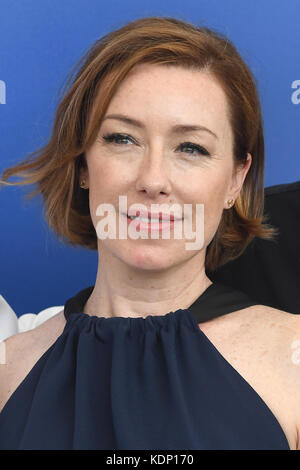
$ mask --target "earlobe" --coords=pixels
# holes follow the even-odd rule
[[[89,185],[88,177],[88,173],[86,169],[82,168],[81,168],[79,172],[79,183],[80,187],[84,189],[88,189]]]

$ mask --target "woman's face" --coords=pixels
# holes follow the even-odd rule
[[[96,140],[86,152],[87,170],[81,170],[81,178],[85,178],[88,187],[91,216],[95,227],[108,214],[96,215],[97,206],[110,203],[116,210],[116,239],[98,239],[98,251],[116,257],[133,268],[152,270],[166,269],[197,256],[204,264],[206,248],[211,241],[218,227],[223,211],[228,209],[227,201],[237,197],[251,163],[250,153],[245,167],[234,170],[233,153],[233,135],[229,124],[226,97],[222,89],[210,74],[173,66],[143,64],[135,67],[124,80],[111,101],[100,127]],[[200,229],[196,219],[196,204],[204,204],[204,242],[202,248],[195,250],[186,249],[186,244],[194,241],[183,236],[176,240],[171,227],[169,239],[163,239],[161,233],[154,240],[150,237],[134,239],[128,236],[124,239],[119,239],[119,213],[121,209],[119,196],[127,196],[127,210],[133,204],[143,204],[150,212],[152,204],[165,204],[170,208],[175,203],[182,209],[182,224],[190,223],[193,231]],[[209,130],[174,129],[175,125],[204,127]],[[184,204],[192,207],[192,217],[184,212]],[[137,125],[120,118],[127,117],[141,124]],[[127,230],[127,215],[121,215],[123,221]],[[117,137],[110,134],[122,134]]]

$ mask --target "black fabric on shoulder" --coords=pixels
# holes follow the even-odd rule
[[[299,293],[300,279],[300,181],[294,183],[274,186],[265,189],[265,214],[268,218],[267,223],[278,229],[279,235],[273,240],[268,240],[257,238],[253,240],[239,258],[226,264],[214,272],[206,273],[213,282],[219,282],[232,287],[245,293],[259,304],[263,304],[289,313],[300,314],[300,297]]]
[[[198,323],[211,320],[214,318],[236,311],[244,309],[257,304],[257,302],[249,298],[249,296],[242,292],[220,283],[213,283],[205,293],[201,296],[188,308],[192,313]]]
[[[300,181],[299,181],[292,183],[282,184],[270,186],[265,188],[265,196],[271,195],[274,194],[280,194],[293,191],[299,191],[300,193]]]
[[[82,313],[83,311],[84,306],[91,294],[94,288],[94,286],[90,286],[88,287],[83,289],[70,298],[66,300],[64,307],[64,315],[66,319],[72,314],[75,313]]]

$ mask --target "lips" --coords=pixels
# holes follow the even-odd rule
[[[150,221],[151,217],[153,219],[158,219],[161,221],[170,221],[179,220],[183,218],[181,217],[177,217],[172,214],[165,213],[161,212],[155,212],[140,210],[128,210],[127,216],[137,217],[148,218]]]

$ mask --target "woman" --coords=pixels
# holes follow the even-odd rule
[[[291,343],[300,338],[299,318],[276,309],[257,304],[243,294],[221,284],[213,284],[205,273],[240,255],[254,236],[269,238],[273,236],[272,228],[262,224],[263,196],[264,148],[261,112],[254,80],[249,70],[230,41],[219,34],[172,18],[149,17],[132,22],[98,40],[88,53],[71,86],[58,108],[51,141],[36,157],[4,172],[2,180],[19,173],[26,183],[37,183],[36,193],[44,195],[46,219],[58,235],[72,244],[98,250],[99,262],[95,285],[81,290],[65,303],[64,310],[32,331],[15,335],[6,340],[7,364],[1,367],[1,393],[0,436],[1,448],[38,449],[299,449],[300,408],[297,397],[299,390],[299,369],[292,359]],[[181,216],[188,229],[202,231],[195,218],[198,203],[204,207],[203,243],[199,249],[186,249],[187,237],[163,239],[164,226],[173,234]],[[159,215],[152,205],[165,204],[167,215],[171,215],[171,205],[176,204],[175,222],[131,221],[132,204],[143,204],[146,209],[142,216]],[[105,220],[103,207],[115,208],[117,236],[105,238],[101,221]],[[157,238],[120,237],[118,229],[125,223],[129,230],[147,234],[158,226]],[[178,211],[186,206],[192,207],[191,212]],[[125,210],[120,196],[128,198]]]

